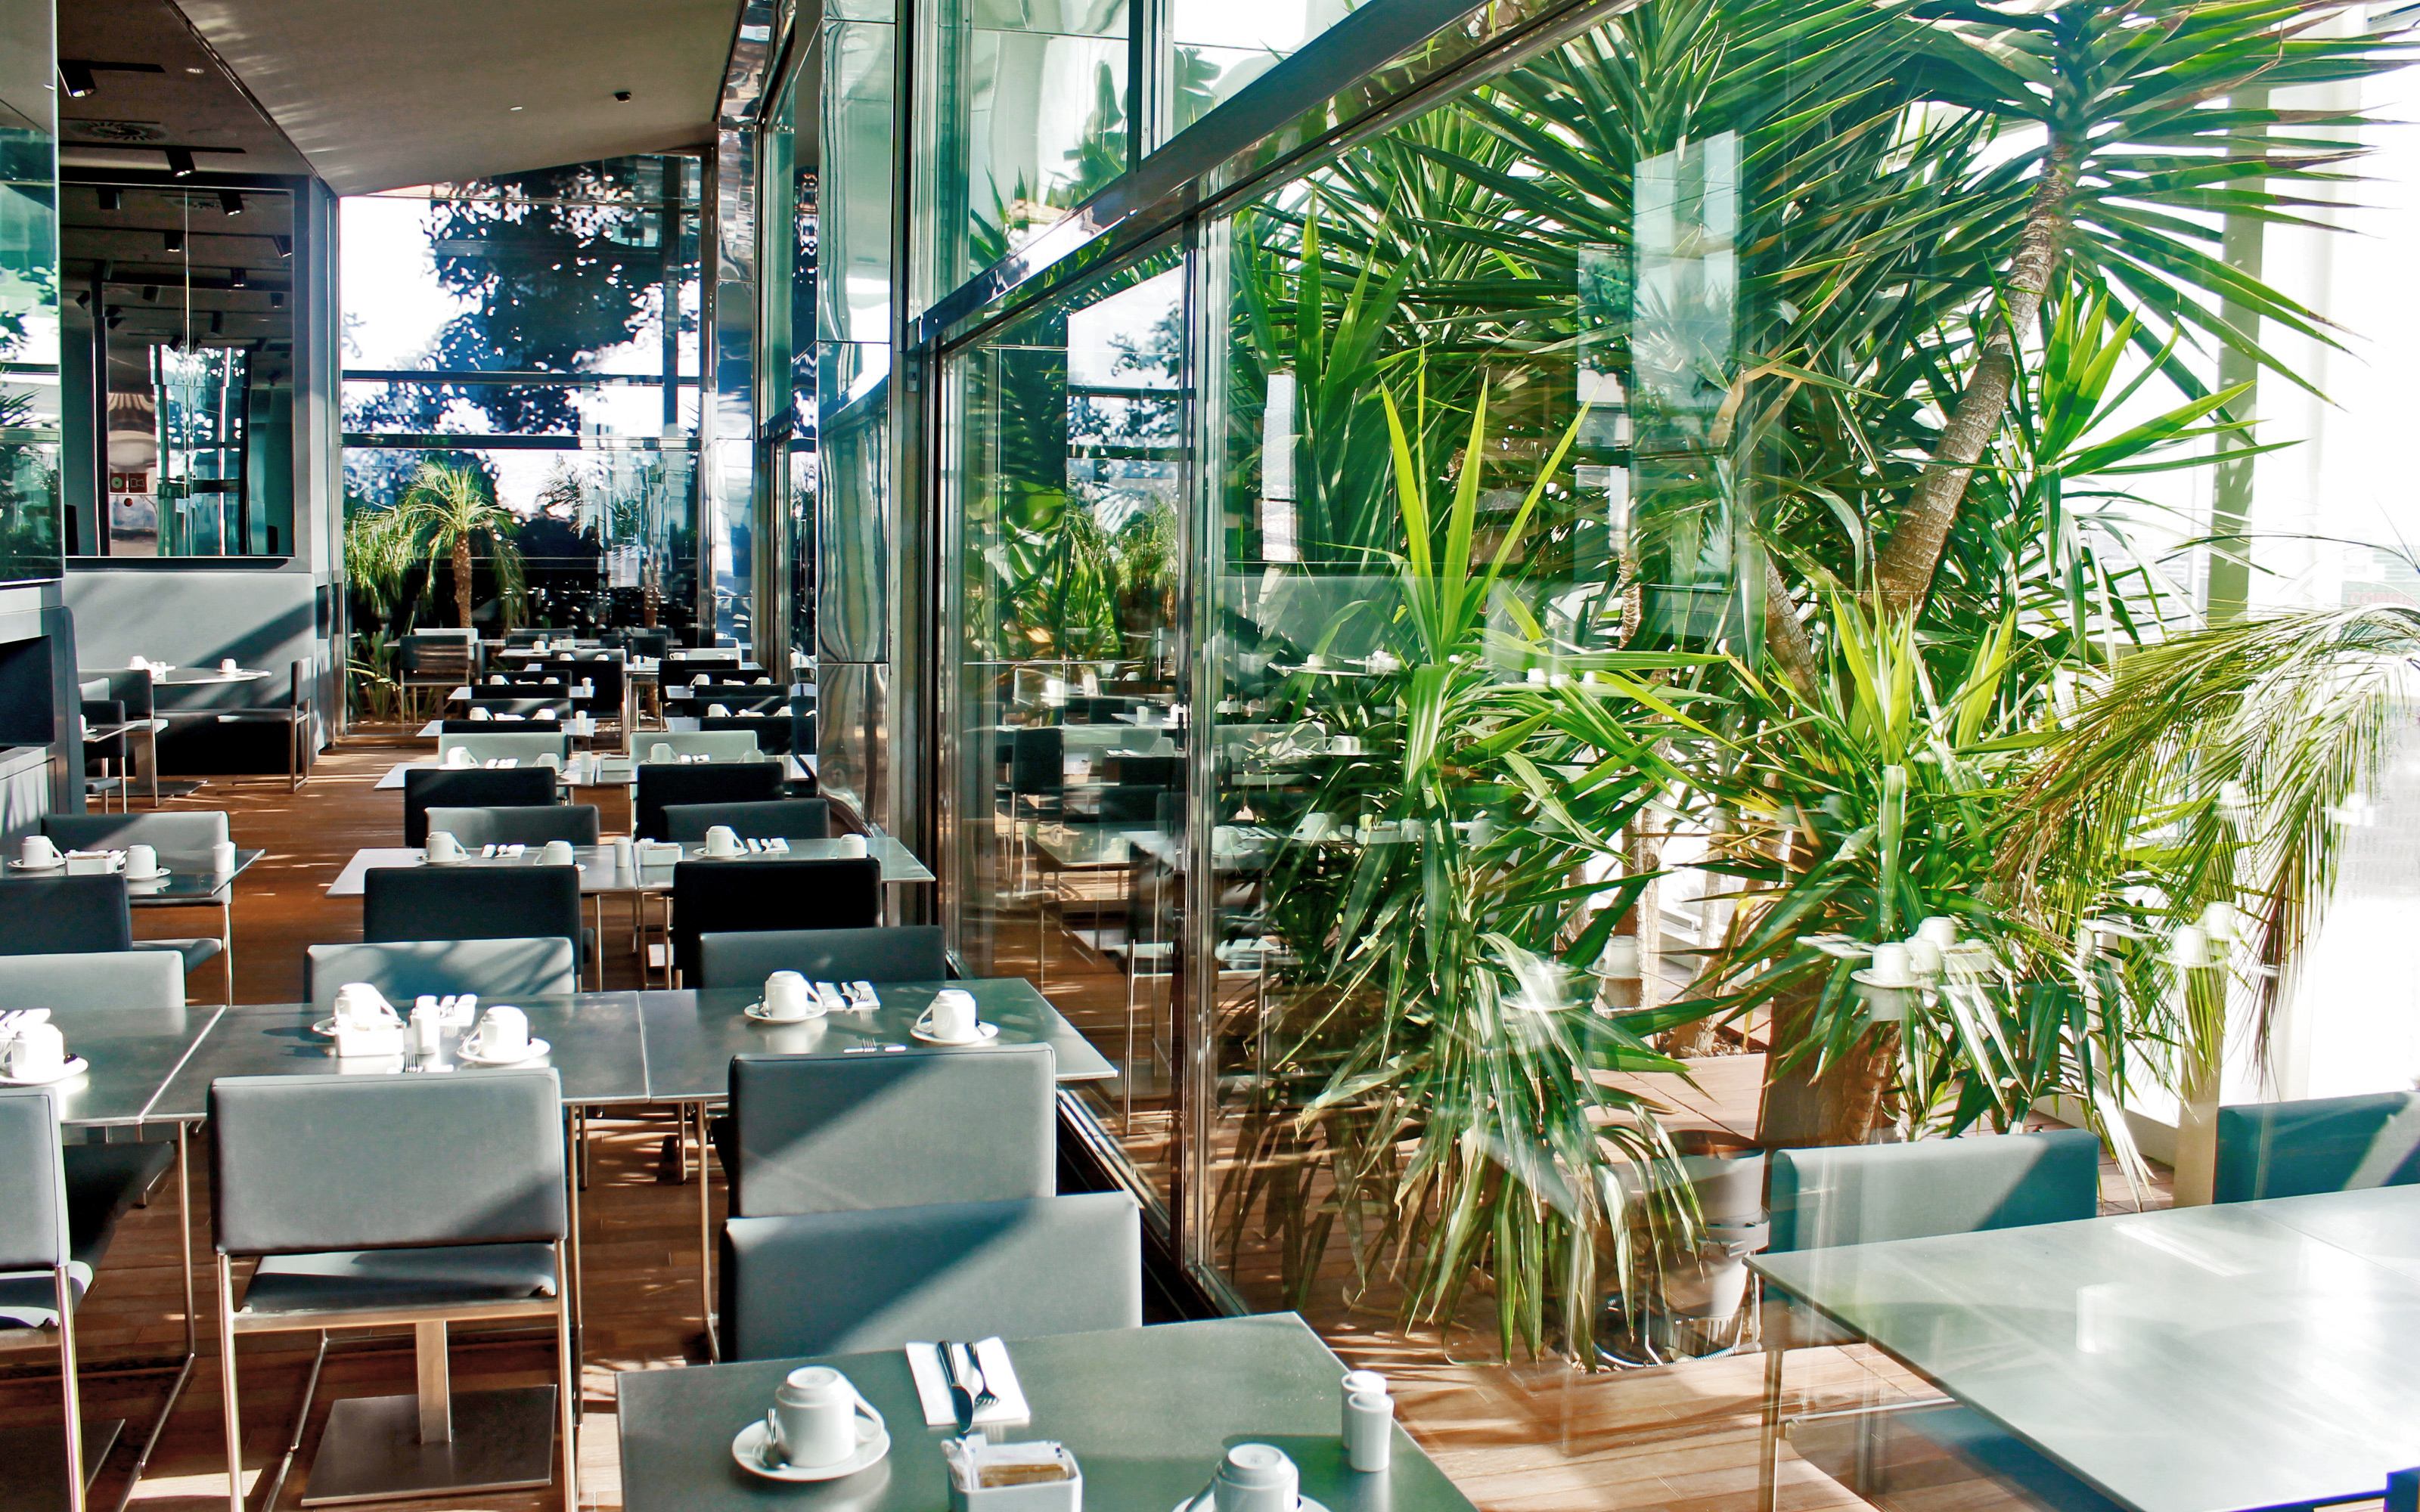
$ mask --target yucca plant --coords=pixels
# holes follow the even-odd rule
[[[481,479],[471,468],[424,462],[396,508],[396,529],[407,531],[421,543],[433,578],[439,561],[446,561],[451,567],[457,625],[471,626],[473,598],[473,545],[485,540],[507,625],[518,614],[524,587],[520,555],[512,539],[519,518],[496,502]]]

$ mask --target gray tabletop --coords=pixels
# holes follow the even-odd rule
[[[956,987],[975,995],[980,1020],[1001,1026],[996,1043],[1050,1042],[1057,1057],[1057,1075],[1062,1082],[1103,1079],[1114,1075],[1114,1068],[1024,979],[1001,978],[942,982],[877,984],[881,1006],[872,1014],[842,1013],[792,1025],[761,1024],[746,1018],[741,1010],[761,995],[753,990],[645,992],[639,995],[647,1040],[651,1092],[660,1100],[720,1098],[726,1095],[729,1060],[737,1054],[843,1054],[867,1044],[915,1044],[908,1031],[940,987]]]
[[[266,855],[265,849],[238,849],[234,871],[221,874],[210,871],[175,870],[171,858],[162,857],[167,874],[155,880],[125,882],[131,907],[187,905],[217,902],[243,872]],[[42,871],[22,871],[12,865],[0,870],[0,877],[9,881],[61,878],[70,874],[64,866]]]
[[[1867,1337],[2112,1498],[2141,1512],[2222,1512],[2380,1496],[2390,1471],[2420,1463],[2420,1398],[2410,1365],[2420,1344],[2420,1188],[2402,1188],[2120,1215],[2078,1222],[1761,1257],[1753,1265],[1780,1288]]]
[[[1335,1512],[1462,1512],[1471,1504],[1398,1426],[1389,1469],[1363,1475],[1346,1468],[1338,1438],[1341,1361],[1293,1314],[1281,1314],[1016,1341],[1008,1350],[1034,1416],[1016,1440],[1058,1440],[1077,1458],[1084,1478],[1084,1504],[1096,1512],[1167,1512],[1203,1489],[1227,1447],[1250,1441],[1275,1444],[1298,1463],[1303,1494]],[[776,1505],[830,1512],[930,1512],[949,1504],[948,1479],[939,1444],[950,1430],[926,1428],[903,1350],[817,1360],[840,1368],[885,1419],[892,1447],[883,1462],[855,1475],[822,1484],[789,1485],[753,1477],[734,1463],[730,1445],[737,1431],[768,1408],[774,1387],[800,1360],[621,1373],[617,1378],[622,1492],[628,1512],[706,1512]]]
[[[457,1035],[449,1032],[437,1060],[424,1066],[407,1057],[337,1057],[333,1041],[310,1028],[329,1011],[305,1005],[246,1005],[228,1009],[155,1098],[147,1115],[154,1119],[198,1119],[206,1114],[209,1084],[220,1076],[339,1073],[383,1074],[439,1070],[476,1075],[480,1068],[459,1064],[453,1056]],[[635,994],[607,993],[564,997],[516,997],[511,1001],[528,1015],[532,1036],[551,1041],[551,1055],[524,1064],[551,1066],[559,1072],[565,1102],[590,1104],[649,1101],[646,1054]]]
[[[85,1128],[142,1123],[161,1091],[225,1011],[214,1004],[174,1008],[92,1006],[52,1009],[51,1022],[60,1028],[70,1054],[87,1060],[90,1070],[55,1086],[63,1124]]]
[[[612,846],[575,846],[575,857],[582,870],[582,894],[620,894],[670,891],[675,878],[673,863],[624,871],[615,866]],[[370,869],[424,866],[423,853],[419,848],[389,847],[358,850],[327,890],[328,897],[360,896],[364,891],[363,874]],[[934,876],[904,843],[889,836],[869,839],[869,855],[881,863],[882,881],[889,885],[933,881]],[[787,855],[740,856],[733,860],[803,860],[842,858],[840,840],[792,840]],[[532,845],[520,857],[469,858],[445,865],[466,868],[542,865],[540,847]],[[683,860],[706,859],[702,843],[684,844]]]

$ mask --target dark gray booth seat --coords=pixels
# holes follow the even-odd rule
[[[493,808],[429,807],[423,821],[428,830],[451,832],[463,845],[475,847],[492,843],[536,845],[558,840],[590,847],[600,842],[601,822],[597,806],[544,804]]]
[[[700,764],[659,764],[643,761],[637,768],[632,802],[633,832],[640,839],[667,840],[666,809],[690,805],[771,801],[780,797],[784,782],[783,764],[779,762],[733,762]],[[634,736],[632,745],[643,748],[652,744],[646,732]]]
[[[2420,1183],[2420,1092],[2386,1092],[2344,1097],[2220,1107],[2217,1118],[2214,1199],[2221,1203]]]
[[[727,825],[741,839],[826,839],[830,835],[829,801],[821,798],[792,798],[772,800],[671,805],[662,810],[663,839],[675,841],[704,841],[709,827]]]
[[[100,951],[0,956],[0,1006],[8,1009],[86,1007],[177,1009],[185,1003],[182,963],[174,951],[124,949]]]
[[[1141,1323],[1140,1211],[1130,1195],[1117,1192],[995,1202],[964,1203],[728,1220],[721,1241],[721,1338],[726,1360],[768,1359],[896,1349],[912,1340],[1000,1336],[1008,1339],[1135,1327]]]
[[[813,981],[930,982],[948,978],[944,933],[939,925],[702,933],[699,938],[700,988],[758,987],[773,972],[792,969]]]
[[[577,866],[373,868],[364,877],[364,941],[374,943],[561,937],[578,944],[584,936],[580,892],[581,871]]]
[[[1898,1144],[1775,1150],[1770,1155],[1771,1249],[1776,1253],[2094,1218],[2098,1212],[2100,1141],[2086,1130],[2056,1130],[2038,1134],[1970,1136]]]
[[[426,813],[430,807],[502,807],[549,805],[558,802],[556,774],[541,765],[505,769],[468,769],[410,768],[404,774],[404,844],[415,847],[425,844],[427,828]]]
[[[402,1009],[418,995],[473,993],[490,1000],[575,994],[578,990],[579,957],[570,938],[549,936],[325,945],[307,948],[305,995],[314,1006],[333,1007],[338,989],[349,982],[367,982]]]
[[[119,849],[137,843],[151,845],[171,871],[207,869],[213,847],[231,839],[228,816],[224,810],[176,810],[141,813],[46,814],[42,821],[42,832],[63,849]]]

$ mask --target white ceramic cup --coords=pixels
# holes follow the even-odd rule
[[[651,745],[647,760],[652,764],[669,764],[675,760],[675,752],[668,743],[657,742]]]
[[[161,870],[156,847],[138,843],[128,846],[124,871],[129,880],[147,880],[159,876]]]
[[[212,870],[215,875],[231,875],[235,871],[238,858],[238,851],[231,840],[213,843],[210,852]]]
[[[617,836],[612,841],[614,865],[617,871],[628,872],[636,868],[636,842],[632,837]]]
[[[1906,944],[1900,942],[1881,942],[1874,947],[1869,970],[1869,985],[1888,987],[1913,987],[1918,985],[1914,973],[1911,953]]]
[[[376,1028],[388,1023],[393,1018],[393,1010],[374,985],[362,982],[349,982],[340,986],[334,1003],[334,1016],[342,1026],[356,1028]]]
[[[541,853],[541,863],[550,866],[566,866],[573,864],[575,860],[574,847],[570,841],[562,839],[547,841]]]
[[[976,1004],[972,995],[963,990],[946,989],[937,993],[922,1020],[921,1026],[926,1035],[937,1040],[957,1042],[972,1040],[977,1034],[978,1020]]]
[[[483,708],[474,708],[470,711],[470,718],[474,721],[491,721],[494,717],[492,711]]]
[[[488,1008],[477,1029],[478,1053],[483,1059],[504,1060],[517,1058],[526,1055],[530,1045],[526,1016],[518,1008],[503,1005]]]
[[[839,1371],[824,1366],[807,1366],[791,1371],[775,1393],[774,1404],[768,1415],[770,1457],[781,1462],[803,1469],[836,1464],[857,1451],[857,1420],[862,1400],[850,1381]]]
[[[795,971],[782,970],[770,974],[765,983],[763,1003],[765,1015],[769,1018],[786,1021],[800,1020],[821,1013],[821,1003],[812,993],[803,975]]]
[[[1299,1492],[1299,1473],[1296,1466],[1280,1448],[1264,1443],[1243,1443],[1229,1448],[1212,1483],[1214,1504],[1218,1512],[1295,1512]]]
[[[536,764],[551,770],[560,771],[563,765],[563,759],[554,751],[545,751],[538,756]]]
[[[20,850],[20,860],[26,868],[54,867],[60,864],[62,855],[54,841],[44,835],[29,834],[22,839]]]
[[[870,847],[866,837],[861,834],[851,834],[839,837],[839,854],[842,858],[866,858],[870,854]]]
[[[240,670],[238,661],[232,658],[223,658],[219,666],[220,672],[224,675],[233,675]]]
[[[1956,919],[1946,916],[1931,916],[1923,919],[1917,929],[1916,937],[1926,940],[1939,949],[1947,949],[1958,942]]]
[[[741,847],[735,830],[729,825],[713,825],[707,830],[705,841],[706,855],[718,857],[729,857],[740,854]]]
[[[24,1080],[41,1079],[57,1075],[67,1061],[62,1031],[54,1025],[43,1023],[23,1026],[7,1042],[5,1050],[7,1075]]]
[[[431,830],[427,837],[423,852],[427,859],[435,862],[448,862],[459,859],[463,851],[456,836],[446,830]]]
[[[451,768],[468,768],[477,764],[469,748],[459,746],[448,748],[442,765]]]

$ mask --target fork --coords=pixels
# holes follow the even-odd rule
[[[974,1344],[968,1343],[960,1346],[965,1351],[967,1368],[964,1376],[973,1382],[973,1410],[977,1414],[999,1402],[999,1396],[989,1388],[986,1371],[983,1370]]]

